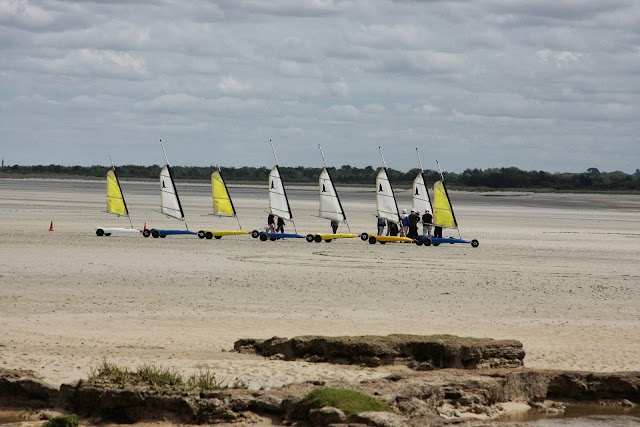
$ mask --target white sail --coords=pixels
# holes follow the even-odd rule
[[[319,208],[319,217],[339,222],[347,221],[335,188],[333,184],[327,168],[323,168],[319,178],[320,203]]]
[[[162,168],[160,175],[161,191],[161,212],[169,216],[182,220],[184,219],[184,215],[173,180],[168,164]]]
[[[381,168],[376,179],[376,195],[377,213],[378,217],[397,223],[400,221],[398,209],[394,193],[385,168]]]
[[[430,197],[424,180],[424,176],[422,171],[417,173],[417,175],[413,182],[413,194],[412,199],[413,203],[413,208],[423,213],[427,210],[432,210],[431,205]]]
[[[279,169],[276,164],[272,169],[269,175],[269,207],[270,213],[286,220],[292,220],[292,214],[289,205],[285,189],[281,179]]]

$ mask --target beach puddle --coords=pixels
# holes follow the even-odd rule
[[[576,427],[580,426],[591,427],[625,427],[629,426],[640,427],[640,406],[628,407],[599,405],[579,404],[567,404],[564,414],[558,415],[545,414],[532,409],[528,411],[512,413],[498,418],[496,421],[513,422],[520,422],[531,423],[532,426],[543,427],[557,427],[561,426]]]

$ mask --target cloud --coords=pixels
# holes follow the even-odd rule
[[[234,78],[229,76],[224,76],[218,84],[218,88],[222,93],[229,94],[239,94],[247,92],[251,90],[251,85],[240,81]]]

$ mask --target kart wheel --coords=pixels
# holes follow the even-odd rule
[[[161,238],[166,238],[166,235],[160,235]]]
[[[374,236],[370,236],[368,239],[368,242],[371,244],[375,244],[377,240]]]
[[[210,232],[206,232],[205,235],[206,238],[209,239],[209,240],[213,238],[213,234]]]
[[[322,237],[320,235],[316,235],[314,238],[314,241],[317,243],[321,243],[322,241]]]
[[[367,233],[362,233],[360,236],[361,240],[366,241],[370,238],[369,237]]]
[[[96,235],[101,237],[102,236],[105,234],[103,229],[99,229],[97,230],[96,231]]]
[[[111,236],[111,233],[106,233],[103,235],[107,236]]]
[[[214,238],[218,240],[222,238],[222,236],[214,236]]]
[[[325,240],[328,244],[329,243],[334,239],[327,239]]]
[[[267,240],[268,238],[269,237],[265,234],[259,234],[260,241],[264,241],[263,242]]]
[[[308,234],[306,237],[306,241],[310,243],[314,241],[314,236],[312,234]]]
[[[259,234],[260,234],[257,230],[253,230],[251,233],[251,236],[254,238],[258,238]]]
[[[385,244],[388,242],[384,241],[380,241],[380,244]]]
[[[425,238],[423,242],[425,246],[425,247],[433,245],[432,244],[432,240],[430,238],[426,238],[426,240]]]
[[[416,239],[415,242],[416,245],[418,246],[422,246],[424,242],[420,239]]]
[[[439,243],[433,242],[433,246],[438,246],[441,244]]]
[[[269,238],[270,241],[275,241],[278,239],[274,238]]]
[[[151,234],[150,230],[146,229],[142,231],[142,234],[145,238],[150,236]]]
[[[160,237],[160,233],[156,230],[153,230],[151,233],[151,234],[153,238],[157,238]]]
[[[477,248],[479,245],[479,241],[475,239],[474,238],[471,242],[471,246],[474,248]]]
[[[198,231],[197,234],[198,238],[203,239],[205,238],[205,232],[202,230]]]

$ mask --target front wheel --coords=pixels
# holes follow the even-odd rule
[[[471,246],[474,248],[477,248],[479,245],[479,241],[475,239],[474,238],[471,242]]]
[[[308,234],[305,238],[307,242],[312,243],[314,240],[314,236],[312,234]]]
[[[201,231],[198,231],[197,235],[200,239],[204,239],[205,237],[205,232],[203,230],[199,230]]]
[[[259,235],[260,241],[264,241],[263,242],[267,240],[268,238],[269,237],[265,234],[261,234]]]
[[[367,233],[362,233],[360,236],[361,240],[366,241],[370,238],[369,237]]]
[[[99,229],[97,230],[96,231],[96,235],[100,237],[104,235],[105,234],[104,231],[105,230]]]
[[[416,239],[415,242],[416,245],[418,246],[422,246],[424,242],[420,239]]]
[[[251,232],[251,236],[254,238],[258,238],[260,234],[258,231],[259,230],[254,230]]]
[[[142,235],[146,238],[150,236],[151,234],[150,230],[146,229],[145,228],[142,232]]]
[[[371,244],[375,244],[377,240],[374,236],[370,236],[368,239],[368,242]]]

